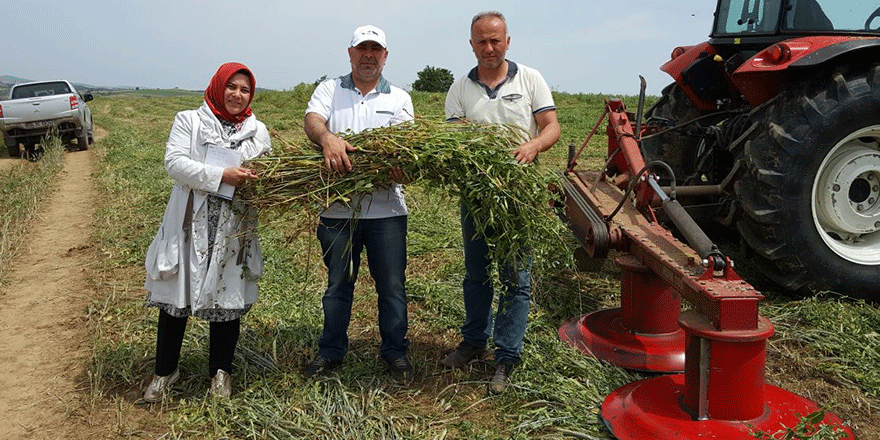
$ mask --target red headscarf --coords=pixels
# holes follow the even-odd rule
[[[214,114],[220,119],[235,123],[240,123],[252,114],[251,109],[249,105],[253,98],[255,90],[255,79],[252,73],[245,65],[235,62],[230,62],[220,66],[205,91],[205,101]],[[244,110],[236,115],[232,115],[226,109],[224,101],[224,93],[230,79],[237,73],[245,73],[249,78],[251,93],[251,98]]]

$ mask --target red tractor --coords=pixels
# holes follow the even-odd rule
[[[664,161],[672,171],[660,174],[662,184],[679,187],[679,200],[701,224],[710,219],[736,229],[750,253],[748,257],[774,282],[790,290],[824,289],[880,301],[880,9],[876,0],[719,0],[709,41],[697,45],[676,48],[661,69],[675,78],[654,105],[645,111],[640,146],[645,161]]]

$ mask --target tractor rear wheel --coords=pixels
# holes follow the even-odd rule
[[[880,301],[880,158],[880,66],[852,68],[848,73],[833,73],[826,86],[791,89],[753,111],[751,117],[756,126],[745,143],[743,158],[746,170],[735,185],[736,198],[745,215],[737,223],[737,228],[745,243],[758,257],[758,267],[775,282],[791,290],[806,288],[815,290],[828,289],[853,296]]]
[[[670,166],[675,174],[677,184],[685,184],[696,171],[696,167],[701,150],[704,146],[703,138],[706,131],[700,127],[707,125],[712,125],[721,119],[702,121],[700,125],[695,124],[681,125],[700,117],[705,116],[709,113],[698,109],[677,83],[672,83],[663,89],[660,99],[650,108],[645,113],[646,125],[656,125],[661,130],[682,126],[678,129],[669,131],[655,136],[647,137],[640,143],[641,150],[646,161],[661,160]],[[670,177],[661,175],[662,180]]]

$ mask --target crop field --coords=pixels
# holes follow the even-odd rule
[[[556,329],[567,319],[619,304],[619,272],[610,258],[598,272],[578,272],[573,263],[574,239],[561,240],[535,277],[532,306],[521,365],[513,372],[513,386],[500,396],[486,395],[486,382],[494,368],[488,360],[460,371],[446,371],[437,362],[457,345],[464,315],[461,293],[463,266],[458,201],[415,184],[405,188],[410,213],[408,240],[409,355],[416,368],[415,380],[405,388],[392,382],[378,356],[376,297],[366,266],[360,270],[350,331],[351,348],[342,367],[326,377],[304,379],[299,369],[314,356],[322,324],[321,298],[326,281],[313,219],[298,211],[264,212],[260,233],[266,266],[258,303],[243,319],[233,378],[233,397],[227,401],[207,396],[207,326],[202,320],[190,319],[181,359],[181,378],[167,401],[153,405],[138,403],[139,391],[152,371],[157,312],[145,307],[143,256],[161,220],[171,185],[162,165],[165,141],[175,112],[200,106],[201,96],[131,94],[122,96],[99,96],[90,104],[95,122],[109,133],[93,147],[100,161],[95,177],[100,189],[95,238],[104,258],[92,281],[99,298],[89,306],[88,323],[93,339],[89,375],[90,406],[118,408],[109,428],[120,438],[275,439],[461,439],[610,438],[598,416],[602,400],[616,388],[647,376],[621,369],[578,352],[559,340]],[[767,382],[810,398],[850,423],[860,439],[880,439],[880,312],[876,307],[829,292],[808,296],[777,291],[758,276],[733,239],[719,235],[721,246],[736,260],[738,273],[759,288],[766,297],[760,312],[774,323],[777,334],[768,342]],[[542,167],[563,169],[569,143],[579,146],[603,110],[603,96],[556,94],[562,136],[556,146],[540,158]],[[251,108],[267,126],[274,139],[303,139],[302,116],[313,86],[301,85],[291,90],[258,92]],[[444,94],[413,92],[417,117],[442,119]],[[599,169],[605,158],[604,123],[579,161],[580,168]],[[636,97],[624,98],[634,110]],[[561,236],[569,234],[560,221]]]

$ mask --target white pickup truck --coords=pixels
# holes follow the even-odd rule
[[[18,83],[10,89],[9,100],[0,101],[0,128],[10,157],[20,157],[21,151],[19,144],[23,145],[30,160],[38,156],[37,145],[41,143],[44,136],[53,132],[66,144],[76,138],[76,146],[81,150],[86,150],[93,139],[92,117],[86,102],[91,101],[93,96],[87,93],[81,95],[70,82],[63,80]]]

